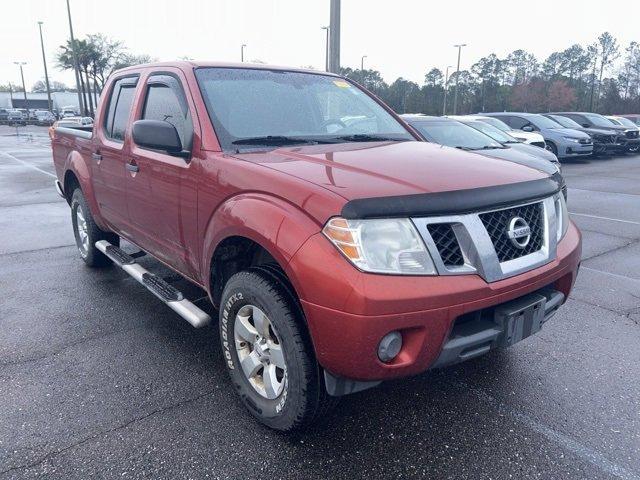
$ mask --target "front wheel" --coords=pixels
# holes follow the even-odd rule
[[[557,157],[558,155],[558,151],[556,145],[549,141],[546,141],[546,146],[545,148],[552,153]]]
[[[225,285],[221,301],[219,329],[223,355],[231,380],[247,409],[261,422],[271,428],[282,431],[290,431],[306,427],[322,416],[336,400],[328,396],[300,310],[288,289],[267,269],[255,268],[234,274]]]
[[[113,233],[103,231],[98,227],[93,218],[85,198],[80,188],[77,188],[73,193],[71,204],[71,215],[74,234],[77,248],[84,262],[91,267],[100,267],[112,264],[111,260],[96,248],[95,243],[100,240],[106,240],[115,246],[119,246],[119,237]]]

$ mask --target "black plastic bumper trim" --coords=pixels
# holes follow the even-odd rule
[[[548,197],[560,191],[564,184],[564,178],[558,173],[548,178],[510,184],[462,190],[409,195],[356,199],[347,202],[342,208],[341,216],[347,219],[355,219],[444,215],[463,214],[489,209],[506,207],[518,203],[523,203]]]

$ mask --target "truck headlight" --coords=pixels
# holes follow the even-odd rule
[[[350,220],[337,217],[329,220],[323,229],[323,233],[354,266],[363,271],[377,273],[415,275],[436,275],[436,270],[432,260],[420,236],[412,223],[409,219],[382,219]]]
[[[563,238],[567,231],[569,223],[569,215],[566,203],[566,200],[562,192],[560,192],[555,195],[554,200],[556,217],[557,227],[557,240],[558,242]]]

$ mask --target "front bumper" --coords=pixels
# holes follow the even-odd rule
[[[451,277],[418,277],[365,274],[354,269],[321,234],[313,236],[300,248],[286,269],[300,297],[318,361],[331,375],[362,381],[376,381],[418,374],[433,366],[440,355],[457,318],[466,314],[498,305],[544,289],[559,291],[567,298],[575,281],[581,256],[581,236],[576,227],[571,223],[566,234],[558,245],[556,259],[536,269],[499,281],[488,283],[477,275],[463,275]],[[397,330],[403,334],[403,346],[398,356],[390,363],[382,363],[377,356],[377,345],[385,334]],[[303,284],[296,280],[305,278]]]
[[[594,143],[594,147],[593,152],[594,155],[609,154],[614,154],[624,152],[628,150],[627,142],[623,140],[624,141],[617,141],[613,143]]]
[[[566,143],[568,144],[563,144],[558,147],[558,157],[561,158],[575,157],[589,155],[594,154],[595,144]]]

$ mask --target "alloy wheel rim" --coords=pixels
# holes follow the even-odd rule
[[[242,372],[249,383],[259,395],[265,398],[272,400],[278,397],[283,391],[285,386],[287,369],[281,344],[274,326],[264,312],[259,308],[253,305],[245,305],[237,313],[234,324],[234,336],[235,346]]]
[[[80,251],[83,256],[88,252],[89,243],[89,239],[87,225],[83,210],[81,205],[78,205],[76,211],[76,222],[77,232],[79,243],[78,247]]]

